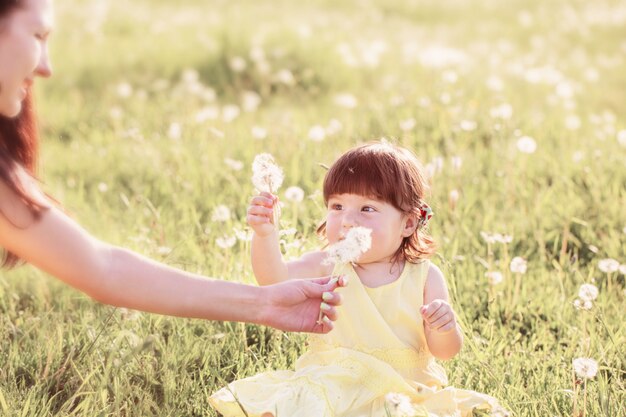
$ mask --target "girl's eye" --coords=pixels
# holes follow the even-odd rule
[[[331,204],[331,209],[334,210],[340,210],[342,209],[342,205],[340,204],[334,203],[336,204]]]
[[[373,207],[369,206],[364,206],[362,209],[362,211],[369,212],[375,212],[375,209]]]

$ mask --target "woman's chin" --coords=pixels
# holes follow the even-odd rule
[[[10,102],[0,103],[0,115],[9,118],[13,118],[19,115],[22,108],[22,100],[11,100]]]

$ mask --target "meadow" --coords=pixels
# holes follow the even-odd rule
[[[245,212],[252,193],[251,162],[256,154],[269,151],[285,171],[281,225],[286,258],[321,246],[314,232],[325,211],[320,190],[326,166],[352,145],[382,138],[412,149],[424,164],[432,183],[430,202],[436,214],[429,227],[440,248],[433,261],[443,269],[466,341],[460,355],[444,363],[452,385],[491,394],[518,417],[577,416],[626,416],[625,311],[626,225],[626,5],[621,1],[371,0],[312,1],[138,0],[133,2],[56,0],[57,26],[50,42],[55,75],[37,84],[42,139],[41,178],[45,189],[90,232],[102,239],[187,270],[222,279],[253,283]],[[207,397],[227,382],[266,370],[290,368],[305,348],[306,335],[285,333],[261,326],[170,318],[100,305],[33,268],[25,267],[0,273],[0,416],[215,416]],[[586,378],[574,372],[573,359],[590,357],[598,363],[597,373]]]

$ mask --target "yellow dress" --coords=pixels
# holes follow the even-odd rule
[[[349,276],[348,286],[337,290],[343,294],[343,301],[335,327],[328,335],[310,335],[308,351],[296,361],[295,370],[271,371],[233,382],[210,397],[210,404],[225,417],[245,417],[242,406],[249,417],[258,417],[266,413],[279,417],[387,417],[385,398],[388,393],[403,393],[429,417],[471,417],[471,409],[500,410],[496,400],[490,396],[472,391],[446,387],[448,380],[445,372],[428,350],[419,308],[423,303],[423,292],[430,261],[424,261],[418,264],[407,264],[397,281],[375,288],[364,287],[351,265],[339,272]]]

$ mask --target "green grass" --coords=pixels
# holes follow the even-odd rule
[[[410,1],[198,1],[76,2],[57,0],[57,29],[51,43],[55,76],[38,87],[43,138],[42,175],[46,190],[60,200],[69,213],[96,236],[188,270],[235,281],[252,282],[247,243],[239,241],[230,249],[219,248],[215,239],[245,228],[245,211],[252,192],[250,165],[256,153],[271,152],[286,171],[285,187],[296,184],[306,191],[305,201],[284,207],[283,227],[296,227],[298,234],[284,238],[289,257],[320,245],[313,233],[324,212],[319,192],[325,169],[341,153],[359,142],[385,137],[413,149],[425,164],[444,164],[433,176],[431,204],[436,214],[430,229],[441,247],[434,261],[444,270],[465,335],[465,347],[455,359],[445,363],[452,385],[495,395],[519,417],[573,415],[573,358],[590,356],[599,362],[599,373],[587,383],[587,416],[625,416],[624,311],[625,275],[602,273],[597,261],[610,257],[625,265],[626,147],[617,138],[626,129],[625,6],[619,1],[582,2]],[[226,382],[271,369],[290,368],[304,348],[305,337],[250,325],[184,320],[130,312],[101,305],[30,268],[0,273],[0,416],[211,416],[207,396]],[[226,122],[221,111],[226,105],[242,105],[242,93],[253,91],[261,99],[259,107]],[[593,282],[601,289],[591,311],[578,311],[573,306],[580,284]],[[515,255],[529,260],[515,295],[515,278],[507,266]],[[308,138],[311,127],[337,124],[341,127],[319,143]],[[481,230],[513,235],[511,244],[487,246]],[[537,140],[536,153],[521,154],[515,143],[524,134]],[[224,224],[210,221],[215,206],[229,206],[233,216]],[[489,269],[503,272],[505,281],[491,288],[484,273]],[[337,94],[351,94],[359,104],[354,109],[336,105]],[[492,116],[492,108],[509,103],[513,112],[507,119]],[[244,58],[248,65],[238,73],[229,64],[234,57]],[[241,161],[245,167],[238,171],[227,167],[225,157]],[[281,69],[293,74],[293,84],[279,81]],[[252,137],[254,126],[268,131],[265,140]],[[461,195],[455,205],[448,201],[452,189]],[[452,166],[455,156],[463,161],[459,169]]]

